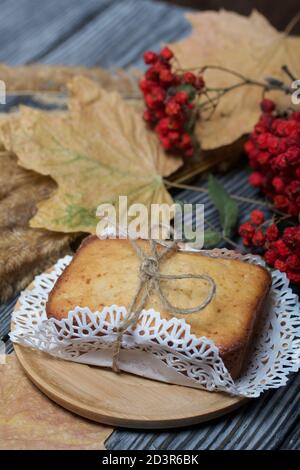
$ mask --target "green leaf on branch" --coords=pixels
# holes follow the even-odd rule
[[[236,202],[228,193],[217,179],[210,175],[208,181],[208,186],[209,196],[219,212],[220,220],[222,227],[222,232],[224,237],[229,237],[231,234],[237,223],[238,217],[238,206]]]
[[[206,248],[210,248],[214,247],[222,240],[222,236],[220,233],[213,230],[206,230],[204,234],[204,247]]]

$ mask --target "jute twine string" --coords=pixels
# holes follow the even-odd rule
[[[119,372],[118,362],[122,341],[123,335],[128,328],[137,324],[141,312],[145,305],[147,299],[153,291],[157,293],[164,308],[169,311],[175,314],[190,314],[198,312],[204,309],[212,300],[216,292],[216,285],[213,279],[209,275],[203,274],[194,274],[190,273],[169,275],[160,273],[160,261],[165,255],[174,251],[178,251],[178,245],[176,241],[171,242],[171,243],[158,252],[157,246],[162,244],[155,240],[150,240],[151,255],[147,255],[137,242],[137,241],[129,237],[130,242],[141,261],[139,272],[139,284],[136,293],[131,302],[127,310],[128,314],[118,328],[117,335],[113,351],[113,360],[112,367],[115,372]],[[191,308],[178,308],[172,305],[166,297],[162,290],[160,280],[177,280],[180,279],[200,279],[209,282],[209,290],[206,299],[196,306]]]

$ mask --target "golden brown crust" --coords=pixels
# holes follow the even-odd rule
[[[260,317],[261,305],[269,290],[271,283],[271,276],[265,268],[235,260],[209,257],[202,254],[186,253],[173,253],[161,262],[160,271],[169,274],[191,272],[195,274],[206,273],[213,277],[217,286],[217,293],[212,302],[201,312],[183,316],[191,328],[191,332],[198,336],[205,336],[213,340],[218,347],[225,364],[230,371],[233,377],[237,377],[247,361],[255,330]],[[113,304],[128,305],[135,294],[138,284],[139,260],[128,240],[101,240],[91,235],[84,240],[69,266],[65,269],[50,293],[46,307],[47,315],[59,319],[66,317],[69,311],[78,305],[87,306],[93,310],[100,310],[105,306]],[[190,279],[188,280],[176,280],[163,283],[163,289],[169,300],[178,307],[190,308],[200,303],[206,296],[208,287],[205,281]],[[160,311],[162,317],[169,319],[173,317],[172,313],[164,310],[157,295],[153,293],[145,306]],[[149,249],[147,241],[139,241],[145,250]]]

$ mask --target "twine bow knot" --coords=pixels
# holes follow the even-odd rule
[[[155,240],[150,240],[151,255],[148,255],[135,240],[129,237],[130,242],[141,261],[139,272],[139,284],[136,293],[127,310],[127,315],[117,330],[117,336],[114,347],[112,368],[116,372],[120,372],[117,364],[122,342],[123,335],[128,328],[137,324],[141,312],[146,302],[152,291],[157,293],[164,308],[172,313],[185,315],[198,312],[204,309],[212,300],[216,291],[216,285],[213,279],[209,275],[188,273],[184,274],[162,274],[160,271],[160,260],[167,254],[175,250],[178,251],[178,245],[176,241],[171,242],[171,244],[165,245]],[[209,285],[209,290],[206,299],[196,306],[191,308],[179,308],[171,304],[163,292],[161,286],[161,280],[177,280],[179,279],[199,279],[207,281]],[[164,246],[159,252],[157,248],[157,245]]]
[[[157,259],[153,257],[147,257],[142,260],[142,262],[140,266],[140,278],[146,281],[152,278],[155,278],[159,269],[159,263]]]

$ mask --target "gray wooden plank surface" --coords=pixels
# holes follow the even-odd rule
[[[284,437],[281,429],[293,428],[299,418],[299,409],[300,401],[299,392],[300,377],[295,375],[287,387],[265,393],[261,398],[252,400],[242,408],[224,417],[186,429],[162,432],[151,432],[121,431],[112,435],[107,442],[107,448],[116,450],[133,449],[147,449],[180,450],[187,449],[191,450],[218,449],[273,449],[279,448]],[[287,441],[284,448],[289,448],[291,444]]]
[[[183,10],[161,3],[148,0],[71,0],[44,2],[37,0],[1,0],[0,5],[0,38],[2,46],[0,53],[0,60],[12,63],[24,63],[39,59],[46,63],[59,63],[93,65],[100,64],[107,67],[135,65],[142,66],[141,53],[148,48],[158,49],[160,43],[178,39],[187,34],[190,28],[183,15]],[[163,432],[148,432],[120,430],[114,432],[107,442],[108,449],[250,449],[299,448],[299,375],[293,377],[287,387],[266,393],[260,398],[252,401],[241,409],[222,418],[187,429]],[[247,184],[247,174],[243,171],[235,170],[221,178],[228,191],[248,197],[257,197],[257,192]],[[205,203],[206,218],[213,224],[218,225],[218,215],[205,194],[183,191],[175,196],[185,201]],[[10,315],[16,299],[0,307],[0,328],[1,338],[6,338],[9,330]],[[239,208],[246,213],[250,206],[243,202]],[[11,351],[12,345],[7,341],[7,352]]]
[[[49,1],[37,0],[2,0],[0,3],[0,41],[1,45],[0,54],[0,61],[7,62],[13,64],[27,63],[32,61],[39,60],[40,56],[46,53],[62,41],[66,39],[98,13],[99,14],[112,3],[110,0],[86,0],[83,2],[76,0],[53,0]]]
[[[298,416],[298,420],[293,430],[289,433],[287,435],[281,447],[281,449],[288,450],[299,450],[300,448],[300,419]]]
[[[142,53],[149,47],[158,49],[161,43],[175,40],[181,37],[190,30],[190,26],[184,18],[180,9],[160,3],[155,4],[151,2],[142,0],[111,1],[110,7],[95,18],[49,54],[41,60],[46,63],[59,63],[76,64],[80,63],[89,66],[97,64],[107,67],[125,67],[131,65],[139,66],[142,62]]]

